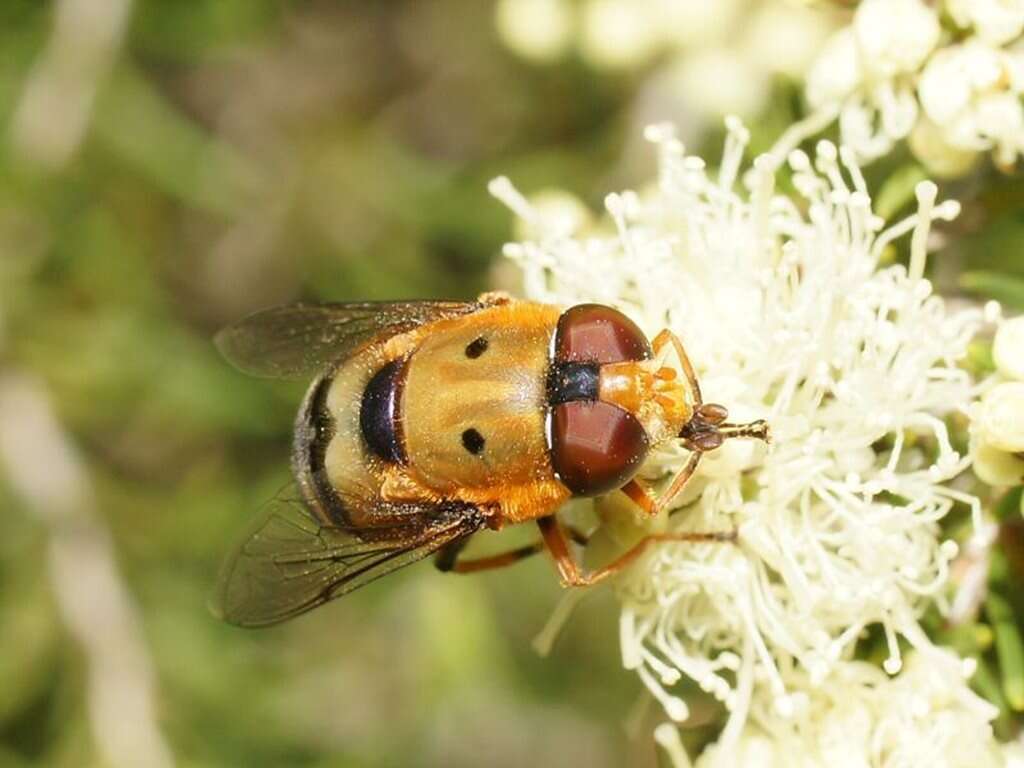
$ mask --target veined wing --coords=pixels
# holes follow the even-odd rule
[[[320,524],[299,498],[279,497],[269,502],[262,518],[225,562],[211,608],[227,622],[246,627],[266,626],[292,618],[365,585],[386,574],[424,558],[449,543],[478,531],[484,524],[484,516],[473,505],[453,503],[407,505],[386,524],[372,528],[372,540],[360,538],[356,531]]]
[[[426,323],[471,313],[483,307],[475,302],[429,301],[308,304],[302,303],[282,306],[260,311],[220,331],[215,338],[216,345],[226,359],[243,372],[256,376],[286,378],[313,374],[352,354],[369,342],[401,333]]]

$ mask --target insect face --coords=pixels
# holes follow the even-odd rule
[[[677,431],[689,415],[686,393],[674,370],[656,358],[651,343],[632,321],[614,309],[600,305],[578,305],[561,314],[552,342],[552,361],[548,376],[548,394],[551,411],[547,429],[553,470],[574,495],[585,496],[606,493],[625,484],[638,471],[652,444]]]

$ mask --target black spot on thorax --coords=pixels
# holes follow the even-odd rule
[[[465,349],[465,353],[466,357],[473,359],[480,357],[488,348],[489,344],[488,339],[484,337],[478,337],[467,345]]]

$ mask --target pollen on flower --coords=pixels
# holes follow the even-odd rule
[[[609,303],[631,316],[650,335],[669,327],[685,342],[709,401],[725,403],[734,419],[767,419],[774,435],[771,447],[738,441],[710,454],[677,503],[679,513],[647,524],[675,530],[739,530],[738,544],[661,544],[617,580],[622,656],[674,721],[687,717],[671,687],[681,672],[724,704],[730,715],[718,747],[734,749],[747,721],[795,717],[817,686],[842,675],[863,632],[879,627],[888,646],[885,672],[907,676],[905,650],[934,651],[917,620],[931,602],[946,611],[945,588],[956,547],[941,538],[938,521],[960,504],[981,524],[980,503],[951,482],[971,464],[951,444],[945,418],[970,409],[975,385],[957,363],[985,319],[980,309],[950,309],[923,277],[930,223],[956,215],[957,206],[935,201],[934,185],[919,187],[919,213],[887,226],[872,212],[868,189],[851,152],[822,141],[813,158],[798,150],[787,154],[797,197],[776,192],[779,150],[743,166],[747,131],[730,120],[724,156],[716,173],[689,155],[666,125],[648,130],[659,156],[658,184],[642,192],[609,196],[606,208],[614,230],[598,224],[573,236],[553,225],[505,251],[522,268],[526,296],[563,306],[586,301]],[[669,445],[653,454],[641,472],[654,483],[687,461],[682,445]],[[911,266],[879,266],[886,244],[911,234]],[[544,222],[505,180],[491,187],[518,215]]]

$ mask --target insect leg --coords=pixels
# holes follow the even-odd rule
[[[470,573],[495,569],[512,565],[545,549],[545,542],[539,541],[499,554],[470,559],[461,560],[457,557],[468,541],[468,537],[451,543],[439,551],[435,559],[435,566],[443,572]],[[586,535],[571,525],[568,529],[571,538],[578,544],[585,545],[589,539]]]
[[[692,392],[695,406],[700,406],[703,402],[700,386],[691,362],[680,339],[670,329],[663,329],[652,341],[652,348],[655,354],[659,353],[666,344],[671,343],[675,349]]]
[[[443,558],[439,556],[435,562],[436,567],[441,571],[459,573],[469,573],[500,568],[514,564],[535,554],[544,548],[540,542],[535,543],[492,556],[463,560],[459,560],[456,556],[449,558]]]
[[[537,519],[537,524],[542,536],[543,542],[553,557],[563,585],[570,586],[580,585],[581,574],[578,565],[569,550],[565,536],[555,515]]]
[[[620,490],[646,514],[652,516],[657,513],[658,505],[658,501],[653,495],[650,488],[640,481],[632,479],[623,486]]]
[[[610,563],[590,573],[582,573],[578,565],[569,552],[564,535],[553,516],[537,520],[545,542],[554,557],[562,582],[564,586],[589,586],[600,582],[624,569],[642,555],[651,544],[662,542],[735,542],[737,537],[736,531],[708,532],[685,532],[652,534],[642,539],[631,548]]]
[[[438,550],[434,557],[434,565],[439,571],[448,572],[453,570],[459,554],[468,542],[470,537],[465,537],[451,541]]]
[[[621,490],[648,515],[654,516],[660,513],[679,493],[693,475],[702,457],[703,453],[699,451],[694,451],[682,469],[675,475],[667,488],[655,497],[650,488],[640,481],[635,479],[630,480]]]

